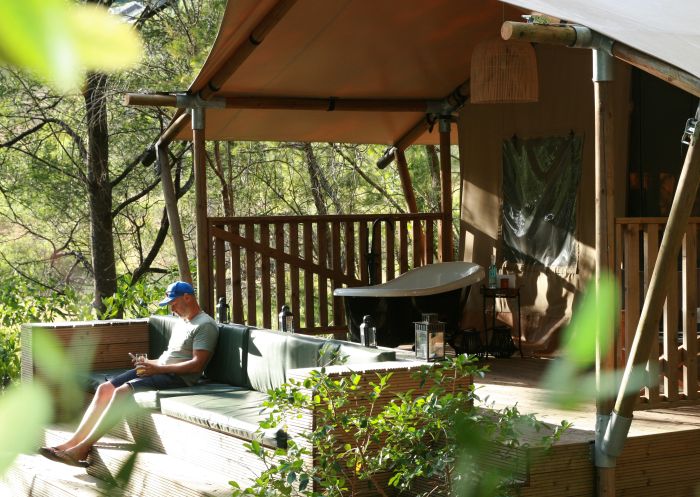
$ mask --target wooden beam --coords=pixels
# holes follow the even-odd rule
[[[404,151],[395,147],[395,156],[399,175],[402,188],[409,212],[414,213],[418,213],[417,203],[407,162]]]
[[[609,44],[611,55],[694,95],[700,97],[700,78],[662,60],[647,54],[627,45],[615,41],[581,26],[560,26],[544,25],[506,21],[501,27],[501,35],[504,40],[519,40],[538,43],[543,43],[582,48],[601,48],[593,45],[603,42]],[[581,38],[587,38],[584,42]]]
[[[177,206],[177,200],[169,162],[167,145],[162,144],[159,142],[156,146],[156,154],[159,162],[159,166],[165,204],[175,249],[179,272],[180,279],[192,283],[192,277],[189,266],[189,262],[184,241],[179,213]]]
[[[428,99],[363,99],[328,97],[324,98],[283,97],[278,96],[229,96],[219,95],[225,108],[238,109],[292,110],[304,110],[329,112],[334,111],[379,112],[427,112],[429,104]],[[164,106],[186,108],[186,98],[178,102],[176,96],[162,95],[126,94],[124,101],[126,105],[163,107]]]
[[[177,97],[173,95],[144,94],[140,93],[128,93],[124,95],[123,104],[127,106],[142,106],[165,107],[177,107]]]
[[[233,53],[228,56],[225,63],[210,80],[205,88],[202,89],[199,94],[202,99],[206,100],[212,97],[225,83],[245,61],[250,55],[264,40],[267,35],[295,4],[297,0],[280,0],[272,6],[242,44],[235,49]]]
[[[164,145],[171,143],[175,137],[176,134],[180,132],[185,126],[191,122],[191,113],[183,110],[178,110],[168,126],[161,136],[158,142]]]
[[[451,156],[450,133],[451,121],[448,119],[441,119],[440,124],[440,148],[441,188],[441,203],[442,217],[440,233],[441,249],[441,258],[442,262],[452,261],[453,255],[452,226],[452,191],[451,168]]]

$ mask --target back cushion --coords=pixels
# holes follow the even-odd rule
[[[319,356],[326,341],[306,336],[282,333],[275,331],[260,329],[250,329],[248,352],[248,377],[251,388],[263,393],[269,389],[278,387],[286,381],[286,370],[296,368],[315,367],[319,365]]]
[[[148,318],[149,328],[149,349],[148,353],[150,358],[154,359],[159,357],[167,349],[170,339],[172,330],[179,318],[171,315],[164,316],[160,315],[155,315]]]
[[[249,336],[249,326],[236,324],[219,325],[219,336],[216,349],[204,372],[206,377],[213,381],[238,386],[249,386],[246,372],[247,366],[247,351]]]

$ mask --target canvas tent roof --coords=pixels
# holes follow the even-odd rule
[[[518,20],[522,12],[496,0],[337,0],[321,2],[298,0],[212,97],[235,96],[394,99],[441,100],[469,78],[471,52],[475,44],[489,37],[497,37],[503,20]],[[700,29],[694,21],[700,18],[700,4],[692,0],[675,0],[671,9],[661,2],[626,0],[508,0],[510,4],[585,25],[610,37],[669,62],[696,75],[700,75]],[[207,109],[206,139],[302,141],[325,141],[393,144],[425,117],[425,112],[356,112],[262,109]],[[237,0],[229,2],[218,37],[203,68],[189,89],[193,95],[207,87],[211,78],[226,62],[276,2],[272,0]],[[424,133],[415,143],[438,143],[438,132]],[[191,140],[191,130],[185,125],[175,137]]]

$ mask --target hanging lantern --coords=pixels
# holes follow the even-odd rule
[[[229,307],[226,301],[225,297],[220,297],[216,309],[217,319],[219,323],[228,323],[228,311]]]
[[[506,41],[499,37],[483,41],[476,45],[473,51],[471,61],[470,92],[470,103],[519,103],[536,102],[538,98],[538,78],[536,54],[532,45],[526,42],[510,40]]]

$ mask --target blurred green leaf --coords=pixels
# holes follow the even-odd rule
[[[21,67],[63,92],[78,89],[87,70],[112,71],[125,68],[137,62],[142,52],[142,45],[135,31],[117,17],[110,15],[103,7],[74,4],[63,0],[0,1],[0,56],[5,62]]]
[[[611,278],[603,278],[598,291],[600,295],[597,298],[594,287],[584,295],[582,304],[578,309],[571,323],[567,328],[563,336],[564,346],[563,350],[565,357],[576,365],[584,367],[595,363],[596,336],[598,323],[612,323],[615,316],[616,302],[616,291]],[[606,353],[607,338],[614,332],[612,328],[601,328],[601,352]]]
[[[2,448],[0,452],[0,476],[10,466],[18,454],[24,452],[33,452],[40,443],[44,427],[52,417],[52,409],[49,391],[40,383],[35,383],[8,390],[0,399],[0,440],[2,440]]]

